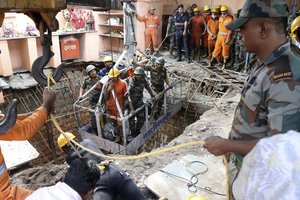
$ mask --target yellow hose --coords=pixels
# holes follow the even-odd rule
[[[170,151],[180,149],[186,147],[198,145],[203,145],[205,141],[196,141],[184,143],[171,147],[169,147],[162,149],[143,154],[132,156],[124,156],[120,157],[110,156],[96,152],[81,145],[77,142],[74,140],[69,138],[66,133],[62,130],[53,114],[51,114],[50,117],[53,123],[60,133],[64,135],[65,139],[66,138],[73,149],[77,154],[80,157],[82,157],[74,146],[73,144],[74,144],[80,148],[96,156],[112,160],[135,160],[147,157],[156,155]],[[230,193],[229,178],[228,163],[225,155],[222,156],[225,168],[226,173],[226,200],[230,200]],[[50,80],[52,80],[53,82],[52,74],[48,74],[48,88],[50,91]],[[56,84],[56,82],[53,83]]]

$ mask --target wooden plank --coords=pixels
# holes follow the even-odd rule
[[[18,166],[26,163],[38,157],[40,155],[39,154],[33,146],[27,141],[0,141],[1,150],[5,160],[7,168],[10,169],[14,168]]]
[[[147,188],[160,197],[166,197],[173,200],[182,200],[187,198],[187,196],[191,194],[184,178],[190,180],[192,176],[190,172],[196,173],[205,171],[207,165],[208,170],[203,174],[197,175],[198,181],[197,186],[204,188],[209,187],[214,191],[220,193],[225,194],[226,190],[226,186],[225,169],[223,165],[221,157],[209,156],[203,156],[187,155],[178,160],[176,160],[162,169],[162,171],[158,171],[151,175],[145,180],[145,184]],[[227,198],[224,196],[217,195],[209,192],[205,190],[198,189],[196,193],[197,194],[207,199],[221,200],[225,200]],[[192,161],[197,161],[186,168],[187,164]],[[176,178],[171,175],[175,175],[180,177],[184,179],[182,179]],[[201,164],[200,162],[204,163],[205,165]],[[194,190],[191,187],[190,190]]]

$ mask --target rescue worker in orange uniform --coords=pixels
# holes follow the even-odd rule
[[[110,79],[106,92],[107,99],[106,103],[106,107],[108,114],[113,116],[117,118],[119,118],[123,115],[124,111],[125,103],[125,95],[127,91],[127,86],[126,82],[120,79],[120,72],[117,68],[113,68],[109,71],[108,76]],[[108,118],[108,121],[112,121],[115,125],[121,126],[121,122],[114,119],[112,119]],[[120,111],[123,113],[119,113],[117,105],[115,100],[114,95],[118,101],[119,107],[120,105]]]
[[[206,24],[208,24],[208,21],[212,18],[211,13],[211,9],[209,5],[205,5],[204,8],[204,14],[203,14]],[[203,43],[204,53],[204,57],[206,57],[208,52],[208,40],[209,32],[208,34],[207,30],[203,36]]]
[[[139,16],[136,12],[136,16],[139,21],[144,22],[145,22],[146,29],[145,34],[145,45],[146,51],[151,52],[151,50],[154,49],[155,52],[158,52],[157,35],[158,37],[158,27],[160,26],[161,22],[158,16],[154,14],[155,8],[149,8],[148,10],[148,14],[147,14],[143,16]],[[151,47],[152,46],[154,48],[151,48]]]
[[[221,8],[221,16],[219,19],[219,30],[216,43],[215,48],[213,52],[212,58],[210,62],[209,67],[213,65],[216,61],[216,58],[221,54],[223,58],[223,64],[221,70],[224,70],[226,66],[230,53],[230,43],[232,32],[225,27],[230,23],[234,21],[233,20],[232,17],[228,15],[228,7],[223,5]]]
[[[25,140],[29,139],[37,133],[38,131],[46,122],[48,114],[52,109],[56,97],[54,92],[50,92],[45,88],[43,95],[43,103],[40,108],[37,109],[33,114],[29,115],[19,115],[15,124],[7,133],[0,135],[0,140],[6,141],[19,140]],[[9,180],[9,174],[7,170],[3,156],[0,148],[0,200],[23,200],[32,193],[32,191],[15,185],[11,186]]]
[[[198,8],[194,8],[193,13],[194,11],[194,17],[191,18],[189,22],[192,30],[191,41],[190,39],[191,49],[191,54],[193,61],[196,57],[200,62],[200,51],[201,45],[200,45],[202,38],[202,37],[206,31],[206,24],[205,19],[201,16]]]
[[[209,35],[208,38],[208,53],[210,56],[210,60],[213,51],[215,47],[216,42],[219,28],[218,13],[216,9],[213,9],[211,13],[212,13],[212,19],[209,20],[207,26],[207,31]]]

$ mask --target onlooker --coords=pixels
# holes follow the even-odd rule
[[[177,61],[181,61],[182,54],[181,49],[182,51],[182,45],[184,45],[185,50],[185,54],[186,60],[189,64],[190,62],[189,47],[189,43],[188,32],[187,28],[189,20],[189,17],[187,13],[184,13],[184,7],[182,4],[178,6],[178,12],[175,16],[176,35],[177,56]]]
[[[203,36],[206,31],[206,24],[205,19],[201,16],[198,8],[194,8],[194,17],[191,18],[189,24],[190,22],[191,27],[191,31],[192,31],[190,40],[191,48],[191,56],[194,61],[195,59],[195,58],[200,61],[200,54],[201,42],[203,42]]]
[[[208,38],[208,49],[209,59],[211,59],[212,52],[214,51],[215,46],[219,28],[219,24],[217,10],[215,9],[213,9],[211,13],[212,13],[212,19],[209,20],[207,26],[207,31],[209,35]]]
[[[208,38],[209,34],[206,30],[205,33],[203,36],[203,56],[206,57],[207,57],[208,49]],[[206,24],[208,24],[208,21],[212,18],[211,9],[209,5],[205,5],[204,8],[204,14],[203,14]]]
[[[151,46],[152,46],[154,51],[157,52],[157,56],[158,54],[158,46],[157,42],[158,32],[158,27],[160,26],[161,22],[158,16],[154,14],[155,8],[150,7],[148,10],[148,14],[147,14],[143,16],[139,16],[136,12],[136,16],[139,21],[144,22],[145,22],[146,27],[145,40],[145,50],[152,54],[152,50]]]
[[[177,10],[178,9],[176,9],[171,16],[169,16],[167,28],[166,35],[166,37],[169,37],[169,49],[170,57],[172,58],[176,58],[173,54],[174,49],[175,45],[176,36],[175,34],[176,30],[175,21],[175,17]]]
[[[221,54],[223,58],[223,65],[221,69],[221,70],[225,69],[228,59],[230,55],[230,44],[232,32],[226,28],[226,24],[227,25],[233,21],[233,19],[228,14],[228,7],[224,5],[221,8],[221,16],[219,19],[219,30],[216,43],[215,48],[213,52],[212,58],[210,62],[210,66],[212,66],[215,62],[218,56]]]

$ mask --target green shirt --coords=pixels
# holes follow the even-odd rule
[[[271,53],[266,59],[263,64],[259,64],[257,60],[252,64],[252,70],[246,82],[241,94],[241,98],[236,110],[230,134],[230,138],[236,140],[251,140],[265,138],[280,133],[284,133],[290,130],[300,131],[300,57],[296,56],[291,50],[290,43],[287,42]]]

